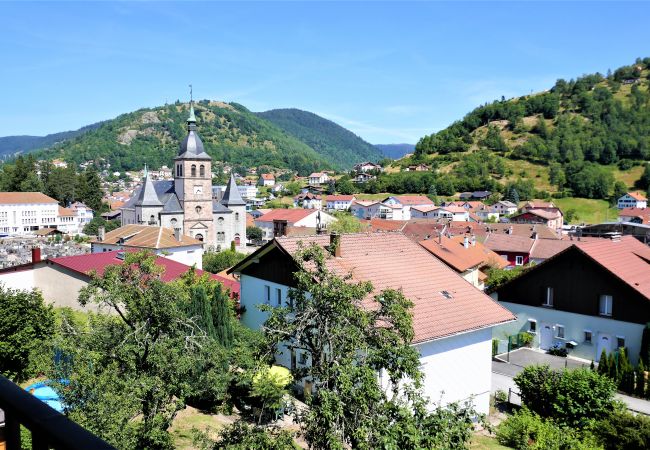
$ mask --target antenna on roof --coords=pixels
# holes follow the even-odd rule
[[[192,84],[189,84],[190,92],[190,104],[194,103],[193,102],[193,88]]]

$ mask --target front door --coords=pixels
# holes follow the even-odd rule
[[[544,350],[548,350],[552,346],[553,342],[553,328],[550,324],[542,323],[540,330],[540,349]]]
[[[600,334],[598,338],[598,343],[595,358],[598,362],[602,353],[603,349],[608,353],[612,352],[611,351],[611,342],[612,340],[610,335],[604,334]]]

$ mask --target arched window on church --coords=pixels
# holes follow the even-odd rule
[[[191,177],[196,177],[196,165],[192,164],[194,165],[191,165]]]
[[[202,234],[197,234],[196,233],[195,238],[198,240],[202,242],[203,240],[204,239]]]
[[[239,214],[237,211],[235,214],[235,220],[238,221],[239,219]]]
[[[235,234],[234,239],[235,244],[236,246],[240,246],[241,243],[240,236],[239,234]]]
[[[195,210],[197,214],[200,214],[202,210],[201,206],[196,206]]]
[[[156,224],[155,217],[154,215],[151,215],[149,221],[149,225],[154,225]]]
[[[200,171],[199,169],[200,177],[204,177],[205,175],[205,167],[204,165],[200,165]]]

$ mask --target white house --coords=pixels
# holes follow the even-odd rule
[[[316,172],[311,174],[310,174],[308,178],[308,181],[310,185],[318,185],[323,184],[328,182],[329,178],[328,174],[324,172]]]
[[[327,195],[325,199],[326,204],[326,208],[331,211],[346,211],[350,209],[352,202],[356,200],[356,197],[353,195]]]
[[[410,217],[413,219],[418,219],[422,218],[426,219],[430,218],[434,218],[433,212],[439,208],[434,205],[427,205],[425,206],[414,206],[410,207]]]
[[[336,221],[336,218],[320,210],[308,209],[301,208],[297,209],[274,209],[255,219],[255,225],[263,230],[263,241],[268,241],[277,236],[283,236],[293,232],[300,232],[300,234],[315,234],[316,232],[326,230],[330,224]]]
[[[497,213],[501,215],[509,215],[513,214],[517,212],[517,205],[514,203],[506,200],[502,200],[495,203],[491,208],[492,211]]]
[[[298,204],[295,206],[300,206],[305,209],[311,209],[322,210],[322,198],[320,195],[316,195],[309,192],[306,193],[299,196]]]
[[[457,206],[446,206],[436,208],[428,214],[434,218],[447,219],[454,221],[469,221],[469,211],[463,207]]]
[[[624,346],[633,364],[637,362],[646,325],[650,318],[650,248],[630,235],[615,240],[601,239],[586,241],[575,241],[563,251],[531,268],[520,276],[499,287],[491,295],[517,316],[517,321],[493,329],[493,337],[500,340],[500,351],[506,351],[508,337],[525,331],[533,335],[532,346],[544,350],[557,346],[567,348],[569,355],[589,361],[598,361],[604,349],[609,354]]]
[[[96,240],[91,242],[91,252],[95,253],[127,249],[133,249],[137,250],[146,249],[156,254],[187,265],[202,269],[202,258],[204,251],[204,243],[186,235],[182,235],[179,229],[175,230],[158,226],[139,225],[133,224],[123,226],[106,233],[101,228]]]
[[[421,367],[424,374],[424,393],[430,400],[444,404],[472,400],[478,412],[488,413],[491,384],[491,328],[515,319],[511,313],[462,278],[431,254],[401,233],[390,234],[373,233],[363,234],[326,235],[276,238],[234,267],[230,271],[239,274],[241,287],[240,302],[246,308],[241,319],[243,324],[253,329],[259,329],[269,315],[259,310],[256,306],[263,303],[273,306],[286,305],[288,290],[294,287],[291,276],[292,260],[301,242],[305,245],[317,244],[331,253],[325,261],[331,271],[343,274],[351,273],[353,282],[371,281],[377,289],[398,288],[414,303],[413,312],[414,339],[412,343],[420,353]],[[277,354],[276,363],[289,367],[301,360],[308,361],[309,355]]]
[[[624,195],[618,199],[617,206],[618,209],[633,208],[647,208],[647,199],[644,195],[639,192],[629,192]]]
[[[258,181],[258,185],[263,186],[274,186],[275,184],[275,178],[273,174],[269,173],[264,173],[266,174],[261,174]]]
[[[398,207],[401,211],[393,211],[393,220],[409,220],[411,217],[411,208],[415,206],[421,207],[426,206],[434,206],[434,202],[427,197],[422,195],[402,195],[398,196],[391,196],[382,201],[383,204],[393,207]]]
[[[375,163],[369,162],[365,162],[357,164],[353,167],[354,171],[358,173],[365,173],[373,171],[382,171],[383,169],[381,165]]]
[[[351,202],[350,210],[352,214],[359,219],[371,219],[377,217],[379,210],[380,206],[380,202],[376,201],[367,201],[355,200]]]
[[[90,222],[91,222],[94,216],[92,208],[91,209],[83,203],[79,202],[75,202],[68,207],[74,212],[75,221],[77,226],[77,233],[83,232],[83,228]]]

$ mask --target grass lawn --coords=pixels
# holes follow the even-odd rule
[[[607,200],[578,198],[572,197],[556,199],[551,200],[565,213],[570,209],[574,209],[577,214],[577,218],[571,222],[577,224],[586,223],[598,223],[606,221],[613,221],[618,220],[618,210],[614,207],[610,207]]]
[[[227,416],[219,414],[208,414],[188,406],[177,414],[169,431],[172,437],[174,444],[174,448],[187,450],[200,448],[193,444],[195,429],[203,432],[207,431],[209,436],[213,439],[217,438],[218,430],[229,424],[233,423],[237,418],[233,416]]]
[[[612,165],[608,167],[610,167],[614,176],[616,181],[621,181],[627,185],[632,190],[636,181],[640,179],[644,169],[644,166],[640,165],[639,166],[635,166],[625,171],[621,171],[616,165]]]
[[[534,184],[536,190],[543,190],[551,192],[556,191],[556,188],[549,183],[549,170],[548,166],[536,164],[523,160],[515,160],[503,159],[504,163],[506,167],[512,170],[513,174],[500,180],[502,184],[506,184],[509,182],[518,180],[519,178],[530,179]],[[524,176],[520,175],[525,172]]]
[[[469,448],[472,450],[507,450],[511,448],[509,447],[503,446],[498,443],[495,437],[486,436],[482,435],[475,434],[472,438]]]

